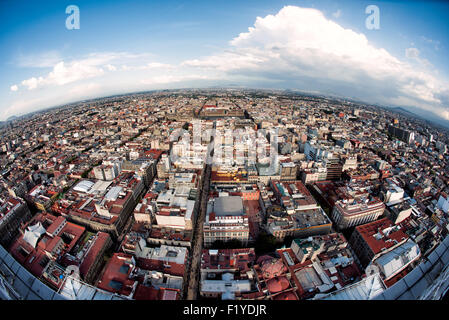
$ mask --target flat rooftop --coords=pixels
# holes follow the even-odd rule
[[[213,207],[213,211],[216,216],[229,216],[242,215],[244,214],[243,205],[243,201],[240,196],[227,196],[215,198]]]

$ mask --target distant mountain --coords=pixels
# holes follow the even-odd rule
[[[442,118],[435,113],[431,111],[418,108],[410,106],[406,108],[410,110],[405,109],[400,107],[389,108],[390,110],[416,117],[425,120],[434,124],[435,125],[441,126],[445,128],[445,129],[449,129],[449,121]]]
[[[397,112],[402,113],[400,112],[410,114],[417,116],[416,114],[412,112],[401,107],[393,107],[395,108],[391,108],[391,110]]]
[[[7,118],[6,122],[14,120],[18,118],[17,116],[13,115],[14,116],[9,116],[11,117]]]

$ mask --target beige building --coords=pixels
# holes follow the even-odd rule
[[[359,198],[361,199],[347,200],[340,200],[336,202],[332,212],[331,217],[339,230],[348,228],[370,222],[378,219],[383,213],[385,209],[385,204],[377,198]]]
[[[204,243],[205,247],[209,247],[213,242],[218,240],[226,242],[235,239],[241,241],[244,246],[247,245],[249,237],[249,230],[248,217],[244,211],[243,202],[241,196],[224,196],[210,199],[207,208],[206,220],[203,225],[204,239]]]

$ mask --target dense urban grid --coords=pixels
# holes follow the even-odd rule
[[[432,255],[439,250],[443,264],[448,251],[439,249],[449,232],[449,176],[448,133],[400,108],[384,108],[342,99],[306,95],[287,91],[238,89],[192,89],[140,93],[93,100],[34,113],[2,124],[0,150],[0,242],[1,246],[0,291],[3,299],[39,299],[236,300],[372,299],[381,295],[423,266],[433,267]],[[432,290],[430,285],[421,285],[408,297],[421,298]],[[438,283],[439,274],[434,272],[433,282]]]

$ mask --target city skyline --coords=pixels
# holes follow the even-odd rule
[[[135,1],[130,4],[116,1],[88,3],[84,1],[42,4],[18,2],[2,2],[0,41],[3,73],[0,79],[0,120],[54,106],[97,97],[140,91],[189,87],[232,86],[289,89],[347,97],[384,105],[419,108],[423,112],[430,112],[443,120],[449,120],[447,82],[449,71],[445,58],[448,54],[447,39],[447,4],[440,2],[414,2],[403,4],[398,2],[338,1],[256,1],[216,3],[172,1],[168,3]],[[80,30],[67,30],[65,24],[68,14],[64,11],[68,5],[77,5],[80,11]],[[380,10],[380,30],[368,30],[365,24],[367,17],[366,6],[375,4]]]
[[[207,301],[224,302],[241,301],[250,306],[255,299],[263,306],[279,300],[447,300],[449,269],[449,211],[448,132],[406,112],[349,101],[273,90],[211,88],[207,89],[162,90],[90,100],[12,120],[0,128],[0,300],[170,300],[179,306],[188,301],[195,301],[182,315],[193,314]]]

